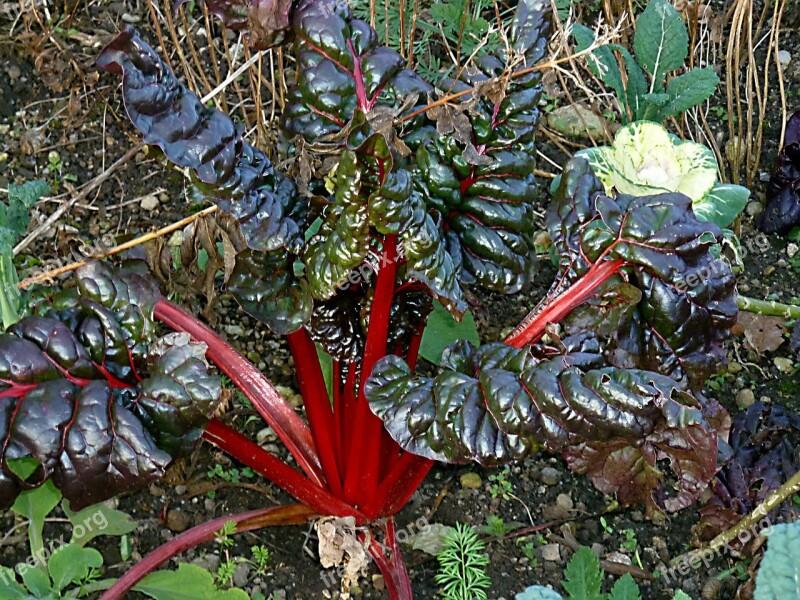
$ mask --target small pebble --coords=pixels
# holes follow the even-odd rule
[[[759,201],[755,200],[749,202],[746,206],[745,211],[748,215],[752,217],[756,217],[760,215],[764,211],[764,207]]]
[[[728,372],[732,374],[740,373],[743,369],[742,365],[739,362],[735,361],[731,361],[728,366]]]
[[[789,51],[785,50],[779,50],[777,54],[777,58],[781,65],[785,68],[791,63],[792,57]]]
[[[793,258],[800,250],[800,246],[797,245],[799,244],[793,243],[789,243],[786,250],[787,255],[789,258]]]
[[[540,478],[543,483],[547,485],[556,485],[561,479],[561,473],[557,469],[548,466],[543,468],[540,474]]]
[[[172,531],[179,533],[184,531],[189,527],[190,519],[184,512],[179,509],[172,509],[167,512],[165,525]]]
[[[738,407],[743,408],[749,407],[751,405],[755,402],[755,397],[754,393],[751,389],[747,388],[739,391],[736,396],[735,400]]]
[[[558,544],[555,543],[546,544],[540,547],[540,551],[542,559],[546,561],[556,562],[560,562],[561,558],[560,553],[560,548]]]
[[[480,489],[482,485],[482,480],[480,476],[476,473],[472,472],[461,474],[460,481],[462,488],[471,489]]]
[[[784,357],[777,357],[773,359],[773,363],[780,372],[785,373],[792,373],[794,370],[794,364],[792,360]]]
[[[147,195],[141,198],[140,204],[141,208],[146,211],[150,212],[158,208],[159,202],[157,196],[153,195]]]
[[[764,270],[764,276],[769,276],[773,274],[776,270],[776,267],[773,265],[768,265]]]

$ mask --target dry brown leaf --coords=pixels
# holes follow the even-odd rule
[[[744,335],[746,346],[760,354],[770,351],[775,351],[783,344],[786,328],[782,317],[760,315],[740,310],[736,325],[732,329],[733,335]]]
[[[357,583],[359,577],[365,573],[370,560],[365,545],[358,538],[358,531],[353,517],[327,517],[316,522],[314,526],[318,534],[320,562],[324,568],[333,568],[343,566],[341,589],[341,599],[350,599],[350,585]]]

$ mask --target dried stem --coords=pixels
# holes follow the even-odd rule
[[[71,264],[44,272],[35,276],[27,278],[20,282],[18,288],[25,289],[35,284],[50,281],[61,275],[75,270],[85,265],[90,261],[106,258],[145,243],[164,236],[184,227],[198,219],[214,213],[219,209],[214,205],[179,221],[158,230],[138,237],[85,260],[75,262]]]

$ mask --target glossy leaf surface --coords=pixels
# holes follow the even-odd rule
[[[462,265],[461,281],[506,293],[518,291],[532,277],[534,262],[532,237],[534,221],[533,205],[538,193],[533,174],[536,154],[533,138],[539,120],[540,76],[536,71],[519,76],[515,74],[543,59],[549,29],[548,4],[535,0],[520,1],[510,32],[510,39],[516,62],[499,47],[494,54],[477,58],[473,67],[466,68],[459,79],[441,83],[443,89],[459,92],[474,88],[461,106],[446,106],[428,113],[437,125],[414,134],[406,141],[417,150],[415,182],[429,206],[443,215],[448,250]]]
[[[405,59],[393,50],[379,45],[377,33],[366,23],[353,17],[346,2],[335,1],[301,0],[295,6],[292,17],[292,28],[295,38],[294,50],[297,61],[297,81],[289,90],[285,112],[284,132],[289,139],[300,136],[309,142],[318,143],[328,142],[337,146],[343,145],[341,136],[337,137],[351,120],[357,110],[369,115],[392,115],[407,112],[420,101],[424,102],[432,87],[413,72],[405,68]]]
[[[577,159],[569,164],[546,218],[546,223],[560,261],[560,272],[550,292],[540,306],[553,302],[557,295],[582,276],[599,260],[622,259],[621,277],[641,292],[641,300],[630,295],[631,309],[617,311],[618,321],[615,334],[606,336],[606,356],[614,366],[643,368],[665,374],[698,387],[726,361],[721,345],[738,315],[733,276],[728,265],[712,256],[708,249],[721,240],[721,232],[715,224],[698,221],[692,212],[690,199],[682,194],[672,193],[638,197],[621,194],[614,198],[604,195],[602,186],[584,161]],[[582,330],[579,319],[572,325],[568,317],[565,323],[568,331]]]
[[[778,156],[775,169],[767,189],[767,207],[757,222],[759,228],[766,233],[776,233],[784,236],[795,226],[800,225],[800,110],[790,118],[786,128],[785,144]]]
[[[161,477],[173,456],[188,452],[200,435],[207,417],[217,404],[221,390],[219,378],[209,374],[204,357],[205,346],[190,342],[188,336],[169,336],[159,341],[153,337],[152,309],[159,295],[141,274],[116,273],[96,262],[77,271],[77,286],[54,298],[52,304],[39,304],[38,311],[46,316],[27,317],[0,336],[0,436],[3,440],[0,503],[8,507],[21,490],[37,486],[51,478],[75,509],[142,487]],[[8,461],[31,457],[42,466],[24,481],[8,468]]]
[[[97,62],[102,69],[122,75],[125,106],[130,120],[143,135],[145,143],[158,147],[170,162],[179,167],[192,169],[199,190],[214,199],[218,206],[237,220],[247,245],[254,250],[267,251],[283,247],[297,251],[302,243],[306,210],[306,202],[298,197],[294,184],[274,169],[265,154],[244,141],[241,129],[224,113],[206,106],[178,80],[159,56],[129,25],[100,53]]]
[[[476,461],[487,466],[522,459],[540,446],[565,455],[573,470],[588,474],[601,490],[617,494],[624,503],[644,502],[648,511],[677,510],[696,498],[715,474],[717,434],[702,416],[702,404],[671,379],[653,372],[605,367],[597,339],[587,336],[564,339],[565,354],[538,359],[530,348],[517,349],[497,342],[475,349],[467,342],[456,342],[443,355],[439,372],[434,378],[414,375],[403,360],[391,355],[378,363],[364,390],[374,413],[381,418],[392,437],[406,450],[431,459],[452,462]],[[664,462],[669,465],[679,488],[674,498],[668,497],[661,480]]]

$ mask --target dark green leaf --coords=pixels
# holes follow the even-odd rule
[[[685,24],[677,10],[666,0],[650,0],[645,10],[636,20],[636,32],[634,38],[634,52],[637,61],[652,78],[650,92],[664,90],[663,83],[668,72],[682,67],[688,55],[688,45],[689,39]]]
[[[480,339],[474,319],[471,312],[467,311],[460,322],[455,320],[450,313],[439,306],[434,306],[434,310],[427,322],[420,346],[420,356],[433,363],[438,365],[443,351],[454,342],[461,339],[465,340],[476,346],[480,346]]]
[[[669,99],[661,108],[656,121],[663,122],[669,117],[676,116],[700,104],[712,96],[720,81],[714,70],[707,66],[706,68],[696,68],[676,77],[671,78],[666,89]]]

